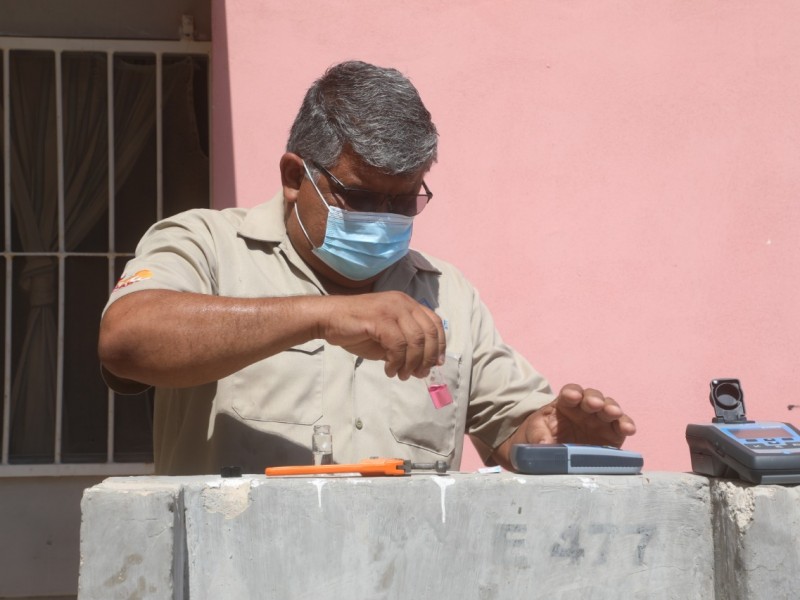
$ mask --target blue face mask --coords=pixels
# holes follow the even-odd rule
[[[348,279],[357,281],[366,280],[378,274],[402,258],[408,253],[412,233],[413,217],[389,213],[345,211],[326,202],[304,162],[307,175],[328,212],[325,237],[321,246],[315,247],[302,223],[295,203],[294,208],[300,227],[313,248],[312,252],[331,268]]]

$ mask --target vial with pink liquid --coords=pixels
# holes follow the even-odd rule
[[[434,366],[431,370],[426,380],[428,391],[434,406],[438,410],[452,403],[453,399],[450,392],[440,366]]]

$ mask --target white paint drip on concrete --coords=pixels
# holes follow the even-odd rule
[[[455,483],[455,479],[448,477],[443,477],[439,475],[434,475],[430,478],[440,487],[441,503],[442,523],[446,522],[445,493],[446,487],[451,485]]]
[[[320,479],[314,479],[309,482],[317,488],[318,496],[318,505],[321,510],[322,506],[322,488],[327,481]]]
[[[586,477],[580,477],[581,482],[583,487],[588,489],[592,492],[599,488],[594,478]]]

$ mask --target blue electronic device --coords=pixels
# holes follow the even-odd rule
[[[518,473],[531,474],[582,474],[613,475],[640,474],[643,464],[642,454],[611,447],[575,444],[556,444],[516,444],[512,446],[510,458],[514,468]]]
[[[788,423],[768,421],[749,421],[746,417],[742,390],[738,379],[716,379],[711,382],[710,400],[716,415],[711,424],[688,424],[686,430],[686,439],[689,446],[693,471],[699,474],[716,477],[737,478],[756,484],[791,484],[800,483],[800,430]]]

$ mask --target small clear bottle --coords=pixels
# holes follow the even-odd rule
[[[312,442],[312,449],[314,460],[314,465],[328,465],[333,463],[332,444],[332,436],[329,425],[316,425],[313,427]]]

